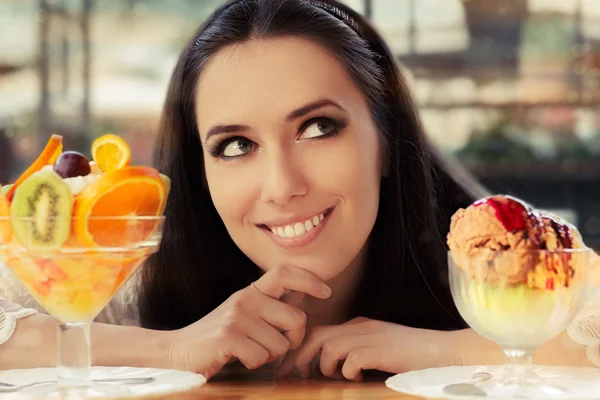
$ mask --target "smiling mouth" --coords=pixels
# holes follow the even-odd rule
[[[305,220],[285,225],[277,226],[271,226],[263,224],[258,225],[260,228],[270,232],[277,237],[284,239],[294,239],[302,237],[306,235],[314,229],[319,227],[334,209],[332,207],[319,214],[317,214]]]

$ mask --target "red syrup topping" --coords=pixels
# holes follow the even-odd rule
[[[569,226],[558,221],[556,219],[549,216],[545,216],[550,222],[551,225],[563,247],[569,249],[573,247],[573,240]]]
[[[543,234],[545,229],[544,220],[549,222],[550,227],[554,230],[559,240],[564,248],[569,249],[573,247],[573,241],[570,227],[559,220],[549,215],[542,215],[523,202],[511,196],[498,196],[485,198],[474,203],[473,206],[478,206],[487,205],[494,209],[496,218],[501,222],[507,231],[512,232],[523,230],[527,231],[530,239],[534,239],[544,250],[546,245],[543,239]],[[569,263],[571,257],[568,253],[560,257],[562,262],[569,267],[569,275],[565,283],[566,288],[569,286],[569,279],[574,275],[574,271]],[[556,272],[556,268],[552,265],[552,257],[547,254],[545,256],[546,269]],[[555,279],[551,277],[546,279],[546,290],[555,290]]]
[[[491,207],[495,210],[495,214],[497,218],[503,225],[506,230],[510,232],[528,229],[527,221],[531,221],[533,223],[529,226],[535,225],[538,221],[538,216],[534,213],[532,209],[521,202],[511,197],[506,196],[504,197],[491,197],[480,200],[474,203],[473,206],[477,207],[485,204]]]

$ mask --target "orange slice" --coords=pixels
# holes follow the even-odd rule
[[[117,220],[100,218],[115,217],[160,216],[166,200],[166,193],[165,186],[157,170],[146,167],[125,167],[105,174],[100,179],[90,184],[80,193],[75,202],[73,213],[74,217],[73,228],[76,236],[82,246],[126,247],[144,239],[156,228],[156,220],[142,220],[128,219]]]
[[[8,201],[5,197],[0,190],[0,246],[9,243],[12,235],[12,229],[11,225],[10,220],[2,218],[10,216],[10,205]]]
[[[59,157],[63,150],[63,146],[62,141],[56,149],[54,153],[50,158],[48,162],[48,164],[53,165],[56,161],[58,157]]]
[[[10,188],[6,194],[6,198],[11,201],[15,191],[20,184],[34,173],[40,170],[45,166],[49,164],[51,159],[54,157],[59,148],[62,150],[62,136],[53,134],[50,138],[44,149],[38,157]]]
[[[106,134],[96,139],[92,144],[92,157],[98,167],[105,172],[111,172],[122,168],[129,165],[130,161],[131,153],[129,146],[123,139],[116,135],[112,134]]]

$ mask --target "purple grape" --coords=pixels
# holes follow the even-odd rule
[[[82,154],[74,151],[66,151],[59,155],[53,167],[55,172],[63,178],[68,178],[80,176],[85,176],[91,173],[91,170],[88,159]]]

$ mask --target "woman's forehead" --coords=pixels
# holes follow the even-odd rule
[[[266,106],[273,112],[281,111],[286,113],[300,105],[322,98],[330,98],[352,109],[352,102],[361,101],[362,95],[350,77],[344,65],[332,54],[322,47],[309,40],[292,37],[272,39],[256,39],[224,48],[212,58],[203,71],[198,83],[197,92],[197,111],[199,121],[226,119],[234,111],[238,114],[264,114]]]

